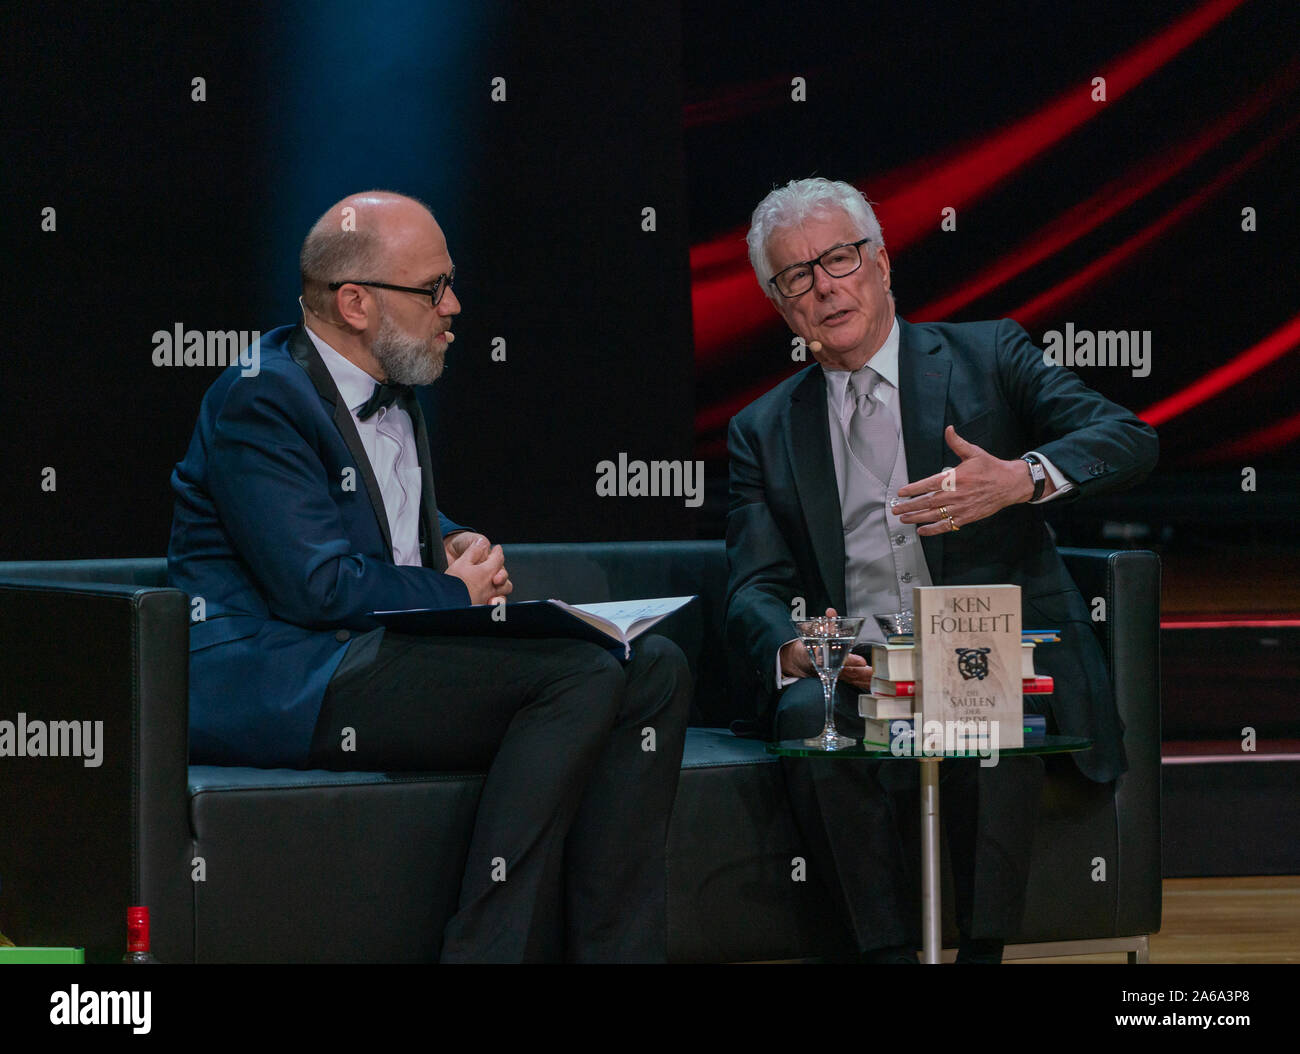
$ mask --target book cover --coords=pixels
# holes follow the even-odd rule
[[[997,721],[1000,747],[1009,748],[1023,746],[1023,698],[1020,586],[1012,585],[914,587],[915,635],[918,709],[925,723],[940,722],[943,728],[970,729],[972,737],[984,738],[988,723]]]

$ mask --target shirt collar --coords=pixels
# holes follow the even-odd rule
[[[897,390],[899,368],[898,364],[900,332],[896,316],[884,343],[858,373],[862,373],[868,366],[881,376],[881,380]],[[827,385],[828,399],[832,407],[840,407],[844,404],[849,378],[855,374],[846,370],[830,370],[823,367],[823,371]]]
[[[304,329],[320,355],[346,405],[353,413],[370,398],[377,383],[374,378],[329,345],[309,327],[304,324]]]

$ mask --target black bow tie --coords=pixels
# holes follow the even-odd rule
[[[377,383],[371,396],[357,411],[358,418],[363,421],[377,413],[380,408],[391,406],[399,400],[413,394],[413,389],[410,385]]]

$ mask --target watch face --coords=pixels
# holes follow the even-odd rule
[[[1033,485],[1033,493],[1029,500],[1034,501],[1040,499],[1045,488],[1046,473],[1041,463],[1035,459],[1027,456],[1022,458],[1029,468],[1031,481]]]

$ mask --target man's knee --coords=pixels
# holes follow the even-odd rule
[[[679,647],[672,641],[657,635],[640,637],[633,643],[634,657],[624,671],[628,683],[622,720],[651,720],[665,731],[679,735],[688,723],[693,683],[687,659]]]
[[[611,713],[617,711],[625,689],[625,679],[621,664],[608,650],[595,644],[581,641],[563,641],[549,654],[544,679],[545,683],[559,692],[558,698],[571,697],[583,699],[585,705],[607,706]]]
[[[821,732],[825,724],[825,700],[823,687],[819,678],[800,678],[782,691],[777,703],[775,723],[776,738],[781,740],[812,737]],[[863,731],[861,718],[858,713],[858,690],[841,682],[837,687],[835,701],[835,724],[838,731],[854,738],[860,738]]]
[[[585,673],[598,675],[622,671],[619,662],[609,650],[596,644],[583,641],[567,640],[557,643],[552,653],[555,660],[569,669]]]
[[[642,637],[633,643],[634,653],[633,669],[637,678],[645,678],[657,685],[662,685],[666,690],[680,689],[688,695],[691,678],[689,663],[681,649],[676,643],[662,636],[653,635]]]
[[[678,670],[689,670],[689,664],[680,647],[670,639],[657,634],[651,634],[640,637],[633,642],[634,654],[640,655],[644,660],[653,665],[666,665]]]
[[[801,678],[783,690],[777,702],[775,725],[776,739],[781,740],[813,737],[821,731],[825,723],[824,692],[819,678]]]

